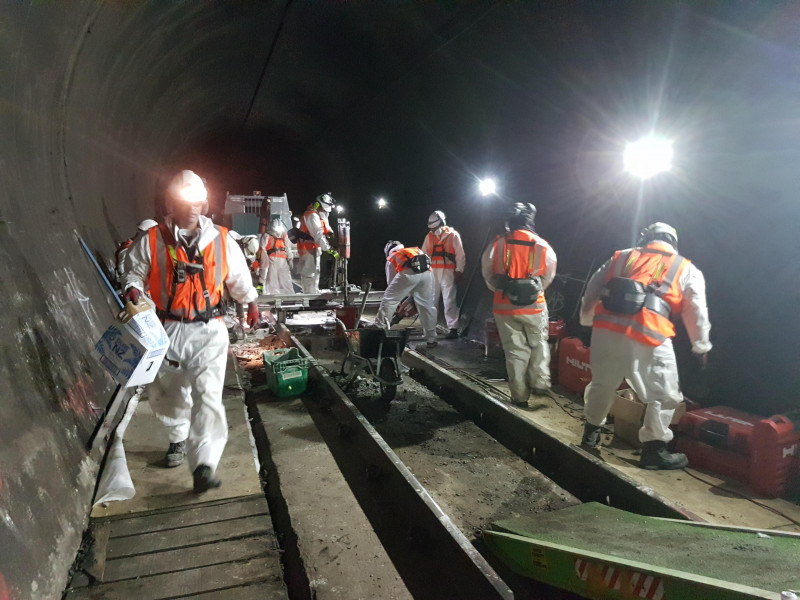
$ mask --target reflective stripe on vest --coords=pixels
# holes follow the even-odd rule
[[[546,247],[536,242],[535,236],[532,232],[520,229],[503,236],[498,236],[495,241],[493,268],[493,274],[505,274],[512,278],[521,279],[529,276],[540,277],[544,275],[546,268]],[[544,292],[540,293],[535,303],[528,306],[519,306],[511,304],[501,289],[494,292],[493,307],[493,313],[504,315],[514,315],[537,314],[543,312],[546,307]]]
[[[214,225],[220,234],[204,248],[199,250],[194,262],[189,260],[184,246],[176,244],[171,233],[163,223],[148,230],[151,261],[149,282],[151,296],[158,310],[180,319],[195,320],[202,320],[211,316],[211,310],[221,303],[224,283],[228,275],[227,254],[227,228]],[[185,281],[181,282],[176,279],[179,264],[188,264],[190,268],[184,268]],[[173,243],[168,244],[165,238]]]
[[[410,267],[406,266],[406,263],[415,256],[422,254],[421,248],[415,247],[405,247],[391,254],[390,255],[387,260],[394,266],[396,272],[399,273],[405,270],[411,271]]]
[[[438,269],[445,269],[454,270],[456,260],[453,231],[447,225],[440,236],[436,236],[432,231],[427,234],[430,238],[431,256],[431,268]]]
[[[661,242],[653,242],[642,248],[636,248],[618,251],[614,256],[606,278],[606,282],[614,277],[627,277],[652,287],[657,291],[657,295],[669,306],[671,313],[679,312],[683,297],[680,287],[680,275],[690,262],[673,251],[669,245]],[[637,313],[630,315],[614,313],[606,309],[598,302],[593,321],[593,326],[621,333],[645,345],[656,346],[675,336],[675,329],[671,319],[645,306]]]
[[[297,243],[297,248],[300,253],[304,253],[318,249],[321,246],[312,239],[310,240],[299,240]],[[310,235],[308,228],[306,224],[306,219],[318,211],[308,208],[303,215],[300,225],[300,231],[306,235]],[[332,232],[328,225],[327,220],[320,216],[324,237],[332,233]]]
[[[287,259],[288,257],[286,250],[286,246],[283,237],[276,238],[269,234],[265,248],[264,246],[266,254],[272,258],[280,258]]]

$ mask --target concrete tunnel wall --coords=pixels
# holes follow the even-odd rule
[[[153,202],[164,166],[178,160],[182,152],[217,119],[245,113],[262,65],[247,62],[249,47],[229,41],[265,34],[259,16],[269,17],[270,9],[232,15],[226,7],[210,7],[205,3],[107,3],[77,1],[66,3],[5,3],[0,21],[0,43],[5,61],[0,76],[2,98],[0,182],[0,277],[4,309],[0,320],[0,598],[59,598],[86,525],[102,452],[87,452],[86,444],[116,385],[90,355],[91,348],[116,313],[114,302],[77,240],[77,232],[97,256],[112,259],[116,242],[133,233],[124,229],[153,214]],[[238,64],[250,72],[219,71],[218,64]]]

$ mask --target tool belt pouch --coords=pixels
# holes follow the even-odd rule
[[[629,278],[616,277],[609,280],[601,294],[601,301],[604,308],[612,312],[622,314],[636,314],[644,307],[648,294],[648,288],[640,282]]]
[[[431,265],[430,257],[426,254],[419,254],[412,257],[406,262],[406,266],[412,270],[412,272],[419,274],[419,273],[423,273],[429,270]]]
[[[503,290],[505,295],[511,303],[516,306],[528,306],[537,302],[538,297],[542,291],[542,286],[540,278],[534,277],[535,278],[514,279],[510,279]]]

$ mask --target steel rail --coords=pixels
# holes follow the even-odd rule
[[[443,510],[323,368],[313,362],[309,368],[309,389],[303,398],[303,402],[343,473],[352,486],[369,491],[361,494],[354,490],[365,513],[384,544],[386,550],[413,596],[483,600],[492,598],[513,599],[512,591]],[[278,335],[285,341],[297,347],[302,357],[313,358],[304,346],[281,324],[274,322]]]

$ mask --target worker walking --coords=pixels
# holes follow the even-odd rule
[[[315,202],[308,206],[300,222],[300,233],[297,245],[299,260],[298,268],[302,286],[303,293],[310,294],[319,294],[320,267],[320,259],[323,252],[330,252],[338,258],[338,254],[332,249],[327,237],[333,233],[327,221],[335,202],[331,194],[326,193],[317,196]]]
[[[676,407],[682,402],[676,361],[671,339],[676,334],[670,316],[680,314],[699,362],[705,367],[706,355],[712,346],[709,340],[710,329],[703,274],[691,262],[677,253],[678,236],[674,228],[664,223],[655,223],[642,230],[636,247],[616,252],[589,280],[582,301],[580,319],[582,325],[592,326],[591,351],[592,380],[585,390],[584,401],[585,424],[581,444],[592,449],[600,445],[601,428],[614,402],[617,388],[625,378],[646,407],[643,424],[638,433],[643,446],[639,466],[648,469],[680,469],[689,463],[685,454],[667,452],[666,444],[674,437],[669,427]]]
[[[434,280],[434,306],[438,312],[440,297],[443,304],[445,320],[449,331],[446,338],[453,339],[458,337],[458,330],[459,312],[456,300],[456,284],[461,280],[465,267],[465,255],[460,234],[454,229],[446,225],[445,215],[442,211],[436,210],[428,218],[428,232],[421,248],[423,252],[430,256]]]
[[[547,395],[550,390],[550,351],[548,343],[548,313],[544,292],[555,277],[557,261],[555,253],[549,244],[534,231],[536,207],[529,203],[516,203],[507,222],[505,234],[496,237],[493,243],[486,248],[481,259],[481,271],[487,286],[494,292],[493,312],[505,357],[512,403],[519,406],[527,406],[530,394]]]
[[[406,248],[400,241],[390,240],[385,247],[387,288],[384,292],[374,324],[387,329],[391,328],[390,321],[398,305],[405,297],[410,296],[416,304],[428,349],[436,346],[436,313],[433,302],[434,294],[434,283],[430,265],[430,258],[417,247]]]
[[[178,462],[184,451],[193,475],[194,491],[200,493],[221,484],[215,472],[227,440],[228,430],[222,395],[229,341],[227,330],[222,320],[223,310],[221,303],[225,287],[235,301],[248,305],[248,322],[255,327],[259,319],[257,296],[243,253],[226,228],[216,225],[204,215],[208,206],[206,188],[201,178],[191,171],[183,170],[171,181],[166,193],[167,216],[129,249],[126,259],[125,300],[136,303],[144,289],[148,287],[171,344],[151,389],[150,402],[154,413],[167,429],[170,444],[166,461]]]
[[[292,284],[290,265],[289,261],[293,259],[293,255],[285,226],[279,218],[273,218],[266,233],[262,234],[260,246],[261,255],[260,262],[260,282],[262,286],[263,293],[269,295],[285,295],[294,293],[294,288]]]

